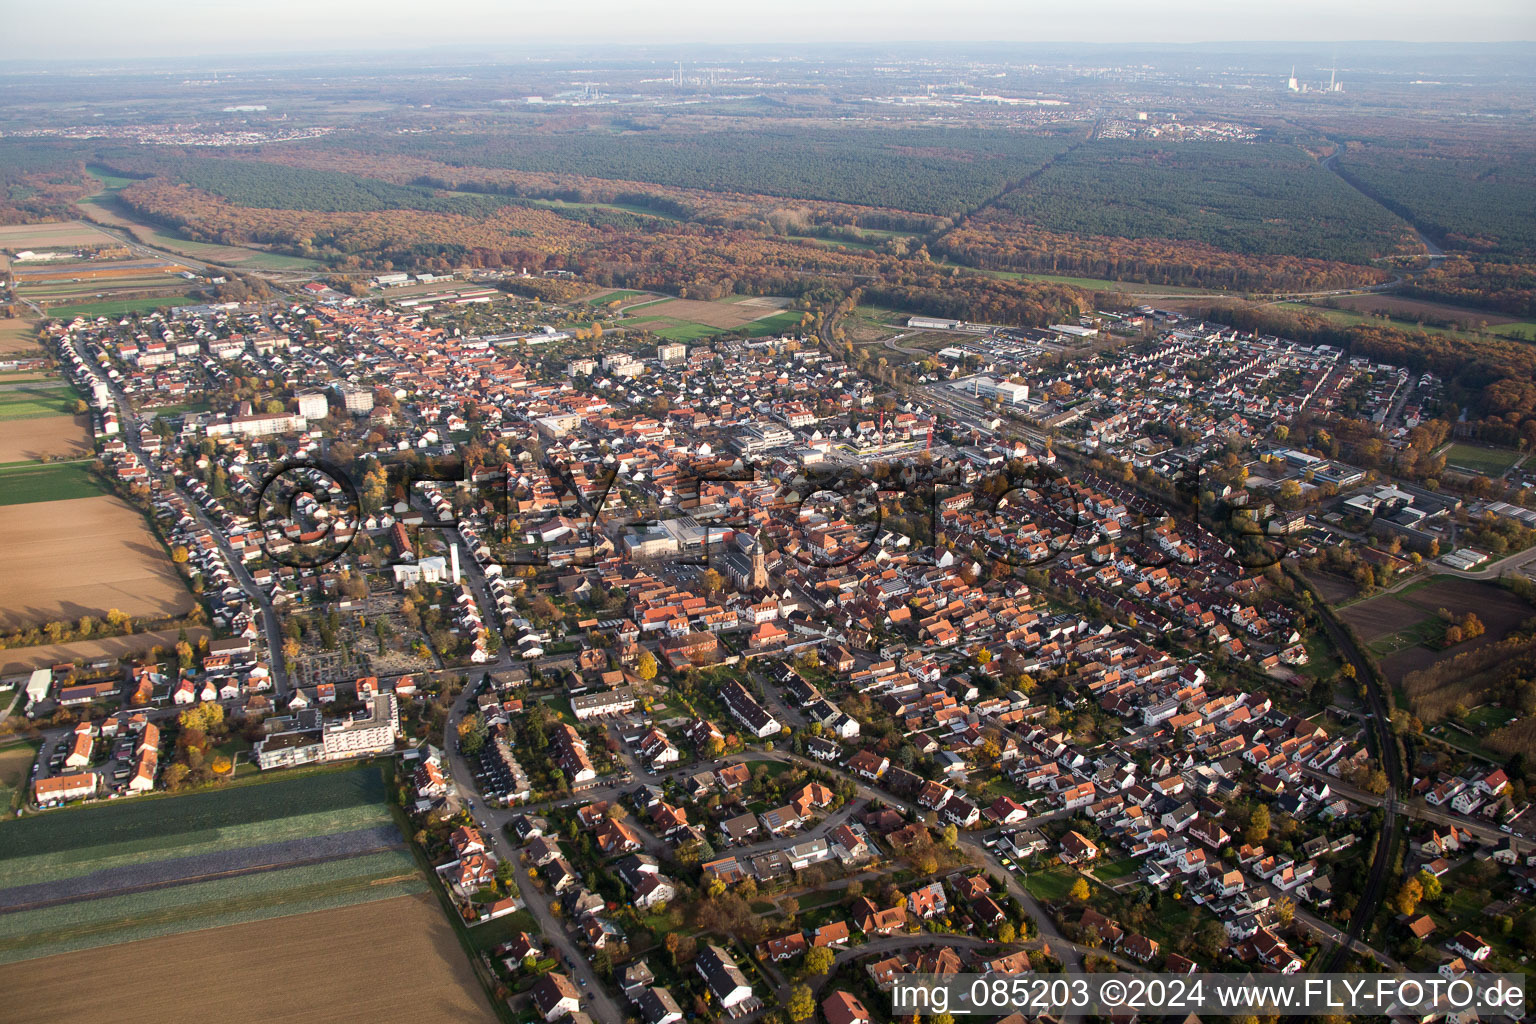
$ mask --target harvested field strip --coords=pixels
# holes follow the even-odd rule
[[[340,858],[382,852],[404,844],[396,826],[382,825],[340,833],[243,847],[229,850],[108,868],[55,881],[14,886],[0,891],[0,914],[86,899],[107,893],[116,895],[280,869]]]
[[[169,651],[180,638],[180,629],[168,629],[95,640],[78,641],[62,644],[48,644],[0,651],[0,674],[13,674],[81,659],[88,661],[139,656],[154,646]],[[212,634],[206,627],[194,626],[185,629],[189,640],[195,647],[202,638],[212,639]]]
[[[61,1021],[111,1021],[115,1024],[164,1024],[165,1020],[204,1019],[227,1024],[309,1024],[314,1021],[411,1021],[415,1024],[488,1024],[496,1019],[451,928],[432,896],[417,895],[273,920],[30,961],[0,969],[0,990],[6,991],[7,1020],[14,1024],[56,1024]],[[201,976],[218,981],[169,996],[157,970],[146,970],[146,965],[196,965]]]
[[[83,245],[118,245],[118,240],[81,221],[69,221],[21,225],[7,225],[0,228],[0,242],[5,248],[24,249],[45,249],[56,247]]]
[[[118,897],[110,897],[0,917],[0,963],[29,959],[69,951],[358,903],[428,890],[409,852],[397,851],[266,873]]]

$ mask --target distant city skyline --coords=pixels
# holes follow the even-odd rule
[[[275,0],[257,4],[224,0],[197,3],[145,0],[135,4],[87,0],[80,3],[15,5],[9,10],[0,59],[47,60],[421,50],[458,45],[477,52],[501,48],[521,57],[540,45],[695,44],[883,42],[1156,43],[1234,42],[1319,43],[1376,40],[1410,42],[1515,42],[1536,40],[1536,7],[1527,0],[1469,0],[1456,4],[1359,0],[1343,5],[1326,0],[1292,0],[1255,4],[1186,0],[1149,4],[1142,0],[1084,0],[1076,3],[957,0],[940,5],[913,0],[837,3],[788,0],[745,7],[695,0],[640,4],[627,0],[594,0],[570,6],[487,0],[468,0],[443,8],[388,0],[317,3]]]

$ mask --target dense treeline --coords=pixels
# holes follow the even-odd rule
[[[1495,145],[1478,145],[1472,153],[1465,142],[1427,142],[1417,138],[1410,140],[1375,139],[1347,144],[1336,166],[1354,182],[1411,221],[1430,238],[1449,250],[1524,256],[1536,255],[1536,149],[1528,143],[1511,147],[1506,139]]]
[[[1536,420],[1536,364],[1528,344],[1496,337],[1475,339],[1374,324],[1340,325],[1315,314],[1286,312],[1270,306],[1239,306],[1217,303],[1207,308],[1190,310],[1191,314],[1245,329],[1275,334],[1307,343],[1325,343],[1344,347],[1356,355],[1406,366],[1414,373],[1432,372],[1446,379],[1451,398],[1469,410],[1487,415],[1482,434],[1490,443],[1516,443],[1526,423]]]
[[[933,252],[966,264],[984,268],[1237,291],[1310,291],[1377,284],[1389,278],[1382,269],[1332,261],[1291,256],[1256,256],[1228,251],[1200,242],[1163,239],[1073,235],[1032,227],[1010,211],[991,207],[938,238],[932,245]]]
[[[499,168],[645,182],[711,191],[751,193],[882,207],[952,217],[980,204],[1030,174],[1069,144],[1068,136],[959,128],[836,129],[776,127],[758,130],[612,132],[605,130],[508,134],[440,132],[370,138],[380,154],[425,157],[458,167]]]
[[[1434,300],[1488,309],[1520,317],[1536,317],[1536,263],[1492,258],[1459,258],[1449,258],[1410,280],[1403,289],[1404,293]]]
[[[121,200],[142,217],[176,229],[194,241],[234,244],[254,242],[341,265],[350,257],[376,267],[393,260],[388,254],[402,254],[407,261],[425,260],[454,262],[474,248],[502,252],[507,261],[542,267],[545,256],[579,251],[600,235],[597,231],[547,210],[503,204],[480,216],[409,209],[331,212],[237,206],[211,193],[156,178],[130,185],[119,193]]]
[[[1167,143],[1132,140],[1103,140],[1077,147],[1059,158],[1028,184],[1000,198],[995,205],[1028,224],[1059,232],[1133,239],[1162,238],[1201,242],[1230,253],[1288,256],[1363,263],[1384,254],[1421,250],[1409,227],[1326,170],[1298,147],[1273,143]]]
[[[164,168],[163,176],[219,196],[236,205],[268,209],[282,209],[324,212],[363,212],[404,209],[478,217],[490,214],[507,202],[492,196],[439,195],[434,189],[401,185],[354,175],[252,161],[213,159],[176,160]]]
[[[94,190],[94,183],[86,173],[83,162],[72,147],[18,139],[0,139],[0,223],[8,224],[67,219],[77,215],[72,203]]]
[[[610,224],[595,228],[539,207],[504,204],[482,218],[409,209],[329,212],[239,206],[209,192],[153,178],[124,188],[119,197],[140,215],[174,228],[194,240],[230,244],[255,242],[329,262],[340,269],[388,269],[397,265],[441,269],[463,266],[569,270],[596,284],[664,291],[690,298],[713,299],[735,294],[797,295],[810,286],[865,287],[869,296],[913,311],[1035,325],[1086,309],[1088,296],[1072,288],[1003,280],[930,263],[922,251],[910,259],[830,248],[750,231],[643,218],[636,231],[623,231]]]

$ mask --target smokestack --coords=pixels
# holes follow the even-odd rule
[[[460,580],[459,548],[457,543],[450,545],[450,557],[451,575],[453,583],[458,584]]]

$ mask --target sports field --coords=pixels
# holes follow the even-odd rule
[[[0,565],[0,630],[57,619],[76,619],[87,614],[100,617],[114,607],[131,616],[181,615],[191,609],[194,599],[141,514],[116,497],[104,495],[63,500],[42,500],[0,506],[0,536],[5,536],[7,557]],[[12,471],[34,495],[41,489],[83,488],[80,476],[84,463],[44,467],[50,475],[39,481],[32,467]],[[11,492],[13,481],[0,476],[0,492]],[[73,477],[58,477],[59,472],[73,473]]]
[[[114,299],[54,306],[47,310],[49,316],[61,318],[79,316],[93,317],[106,316],[118,316],[131,313],[149,312],[159,309],[190,304],[193,300],[185,294],[169,296]]]
[[[1492,448],[1460,443],[1450,445],[1445,454],[1447,466],[1497,478],[1507,471],[1520,456],[1518,452],[1508,449]]]
[[[56,956],[0,967],[0,989],[7,991],[7,1019],[19,1024],[54,1024],[62,1020],[155,1024],[187,1018],[235,1024],[300,1024],[320,1020],[341,1023],[409,1020],[421,1024],[470,1024],[497,1020],[443,914],[431,896],[414,895],[100,949]],[[145,968],[172,966],[178,984],[167,985],[163,971]]]
[[[624,319],[623,326],[635,327],[669,340],[688,342],[731,331],[741,331],[751,338],[788,332],[796,328],[802,317],[801,311],[784,309],[785,299],[770,297],[739,297],[718,301],[706,301],[664,298],[627,307],[627,312],[635,314]]]

